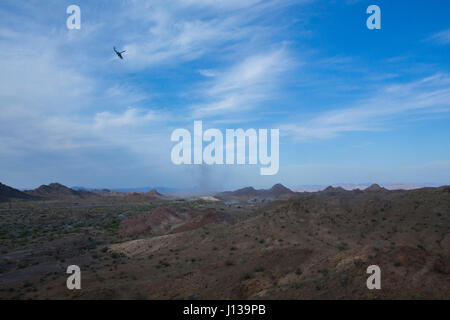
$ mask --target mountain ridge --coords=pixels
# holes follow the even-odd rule
[[[228,198],[251,197],[264,197],[266,198],[271,197],[276,198],[284,196],[288,196],[295,195],[295,192],[290,189],[279,183],[273,186],[269,189],[256,189],[252,187],[247,187],[233,191],[229,191],[223,192],[216,194],[216,197],[225,199]]]
[[[0,183],[0,202],[7,202],[13,200],[38,200],[39,198],[33,196],[19,190],[6,185]]]

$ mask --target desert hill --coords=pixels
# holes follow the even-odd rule
[[[81,188],[73,189],[58,183],[53,183],[49,185],[43,185],[36,189],[24,191],[29,196],[37,197],[48,200],[74,201],[87,199],[99,201],[113,201],[119,202],[123,201],[128,202],[142,202],[162,199],[164,196],[154,189],[146,193],[136,192],[117,192],[106,189],[89,191]]]
[[[211,223],[230,222],[233,220],[225,214],[212,209],[200,210],[193,208],[174,206],[156,208],[149,212],[143,213],[125,218],[121,223],[119,227],[119,233],[123,236],[135,236],[144,234],[151,235],[162,235],[178,233],[197,229]]]
[[[212,224],[187,232],[159,237],[144,237],[139,240],[112,245],[111,250],[138,261],[149,255],[155,255],[164,262],[164,273],[175,282],[170,289],[163,279],[152,279],[152,289],[144,289],[145,285],[140,286],[148,298],[163,298],[161,292],[170,292],[170,298],[186,298],[193,294],[200,299],[385,299],[436,298],[441,299],[450,296],[450,285],[444,280],[450,272],[450,236],[447,231],[450,226],[450,202],[449,189],[442,187],[410,191],[364,192],[360,191],[305,193],[291,199],[271,203],[261,208],[239,223],[227,225]],[[369,291],[365,286],[367,265],[379,264],[384,275],[383,291]],[[191,267],[181,267],[177,260],[192,259]],[[137,267],[129,270],[131,274],[140,273]],[[209,287],[203,283],[215,283]],[[153,273],[149,270],[141,275]]]
[[[115,196],[115,200],[117,201],[138,202],[143,202],[148,201],[159,200],[164,198],[164,196],[154,189],[150,191],[145,193],[136,192],[126,193],[114,192],[113,195]]]
[[[322,191],[321,191],[322,193],[331,194],[341,194],[347,192],[345,191],[348,191],[341,187],[336,187],[330,186],[328,187]]]
[[[162,194],[157,191],[156,189],[153,189],[148,192],[146,194],[150,196],[162,197]]]
[[[23,192],[8,186],[1,183],[0,184],[0,202],[7,202],[13,200],[38,200],[38,197],[35,197]]]
[[[294,195],[296,193],[281,184],[275,184],[272,188],[268,189],[263,189],[257,190],[252,187],[248,187],[234,191],[230,191],[219,193],[215,197],[222,199],[248,198],[254,197],[265,198],[272,198],[276,199],[282,197],[286,197]]]
[[[38,188],[33,190],[28,190],[24,192],[31,196],[39,197],[45,199],[51,200],[70,199],[83,199],[95,196],[96,195],[91,192],[83,190],[74,190],[63,185],[58,183],[53,183],[49,185],[43,185]]]
[[[364,190],[366,192],[378,192],[387,191],[387,189],[379,186],[378,184],[372,184],[372,185]]]

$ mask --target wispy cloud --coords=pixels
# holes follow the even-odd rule
[[[115,114],[105,111],[106,112],[97,113],[95,116],[95,129],[102,129],[110,127],[118,127],[133,126],[145,123],[155,120],[156,116],[154,112],[150,111],[146,111],[140,110],[133,108],[129,108],[123,113],[119,114]]]
[[[450,44],[450,29],[448,29],[434,34],[430,37],[427,39],[434,42],[438,44],[445,45]]]
[[[244,61],[233,66],[219,75],[209,83],[209,87],[204,90],[205,94],[205,98],[208,102],[198,105],[193,108],[193,117],[208,117],[216,115],[221,115],[231,112],[247,111],[253,109],[260,103],[267,99],[273,99],[276,89],[280,84],[281,77],[294,63],[285,49],[277,49],[264,54],[260,54],[247,57]]]
[[[133,27],[129,30],[130,19],[125,18],[114,26],[118,36],[123,42],[131,61],[130,68],[150,68],[156,65],[175,65],[215,54],[217,59],[225,60],[228,55],[233,54],[245,47],[252,52],[252,47],[263,48],[268,39],[277,36],[277,30],[274,26],[277,12],[291,5],[311,2],[310,0],[266,1],[256,0],[234,1],[178,0],[169,2],[161,0],[148,2],[133,1],[131,6],[124,7],[124,17],[133,17]]]
[[[450,100],[450,76],[439,74],[413,82],[386,86],[376,91],[372,97],[358,102],[352,107],[334,110],[322,113],[305,122],[282,124],[281,129],[296,140],[301,141],[332,138],[340,134],[347,132],[387,130],[391,127],[392,122],[404,120],[418,114],[426,114],[440,112],[449,112]]]
[[[202,70],[198,70],[199,74],[200,74],[205,77],[215,77],[219,74],[214,70],[210,69],[200,69]]]

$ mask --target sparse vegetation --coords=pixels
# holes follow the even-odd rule
[[[65,299],[70,297],[63,289],[66,278],[65,267],[70,264],[79,264],[86,278],[93,280],[98,290],[88,289],[83,293],[89,298],[186,298],[190,296],[214,298],[329,298],[342,297],[356,299],[369,296],[363,291],[367,265],[380,264],[387,279],[393,274],[403,275],[397,282],[384,282],[390,297],[410,298],[449,297],[449,291],[444,280],[449,274],[448,241],[445,237],[449,226],[450,200],[447,193],[432,188],[424,191],[369,193],[308,193],[266,204],[238,199],[239,205],[229,205],[222,202],[161,200],[128,202],[124,201],[78,199],[76,204],[70,201],[23,201],[13,203],[12,209],[5,203],[0,203],[0,275],[9,281],[7,286],[0,285],[0,299],[60,298]],[[411,287],[410,277],[415,274],[424,288]],[[418,272],[426,265],[432,266],[427,274]],[[414,210],[414,197],[420,197],[420,205]],[[149,224],[144,228],[134,225],[140,223]],[[375,293],[370,297],[379,298]]]

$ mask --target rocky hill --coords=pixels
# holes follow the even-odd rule
[[[388,190],[384,188],[377,184],[374,184],[364,190],[366,192],[381,192],[388,191]]]
[[[234,191],[223,192],[216,195],[216,198],[228,200],[226,199],[247,198],[272,198],[277,199],[281,197],[286,197],[295,195],[295,192],[287,188],[281,184],[275,184],[272,188],[268,189],[263,189],[257,190],[252,187],[248,187]]]
[[[24,192],[31,196],[49,200],[78,199],[84,199],[96,196],[91,192],[83,190],[74,190],[63,185],[58,183],[53,183],[49,185],[43,185],[38,188],[33,190],[28,190]]]
[[[16,200],[38,200],[39,198],[40,197],[33,196],[13,188],[8,186],[1,183],[0,184],[0,202],[6,202]]]

